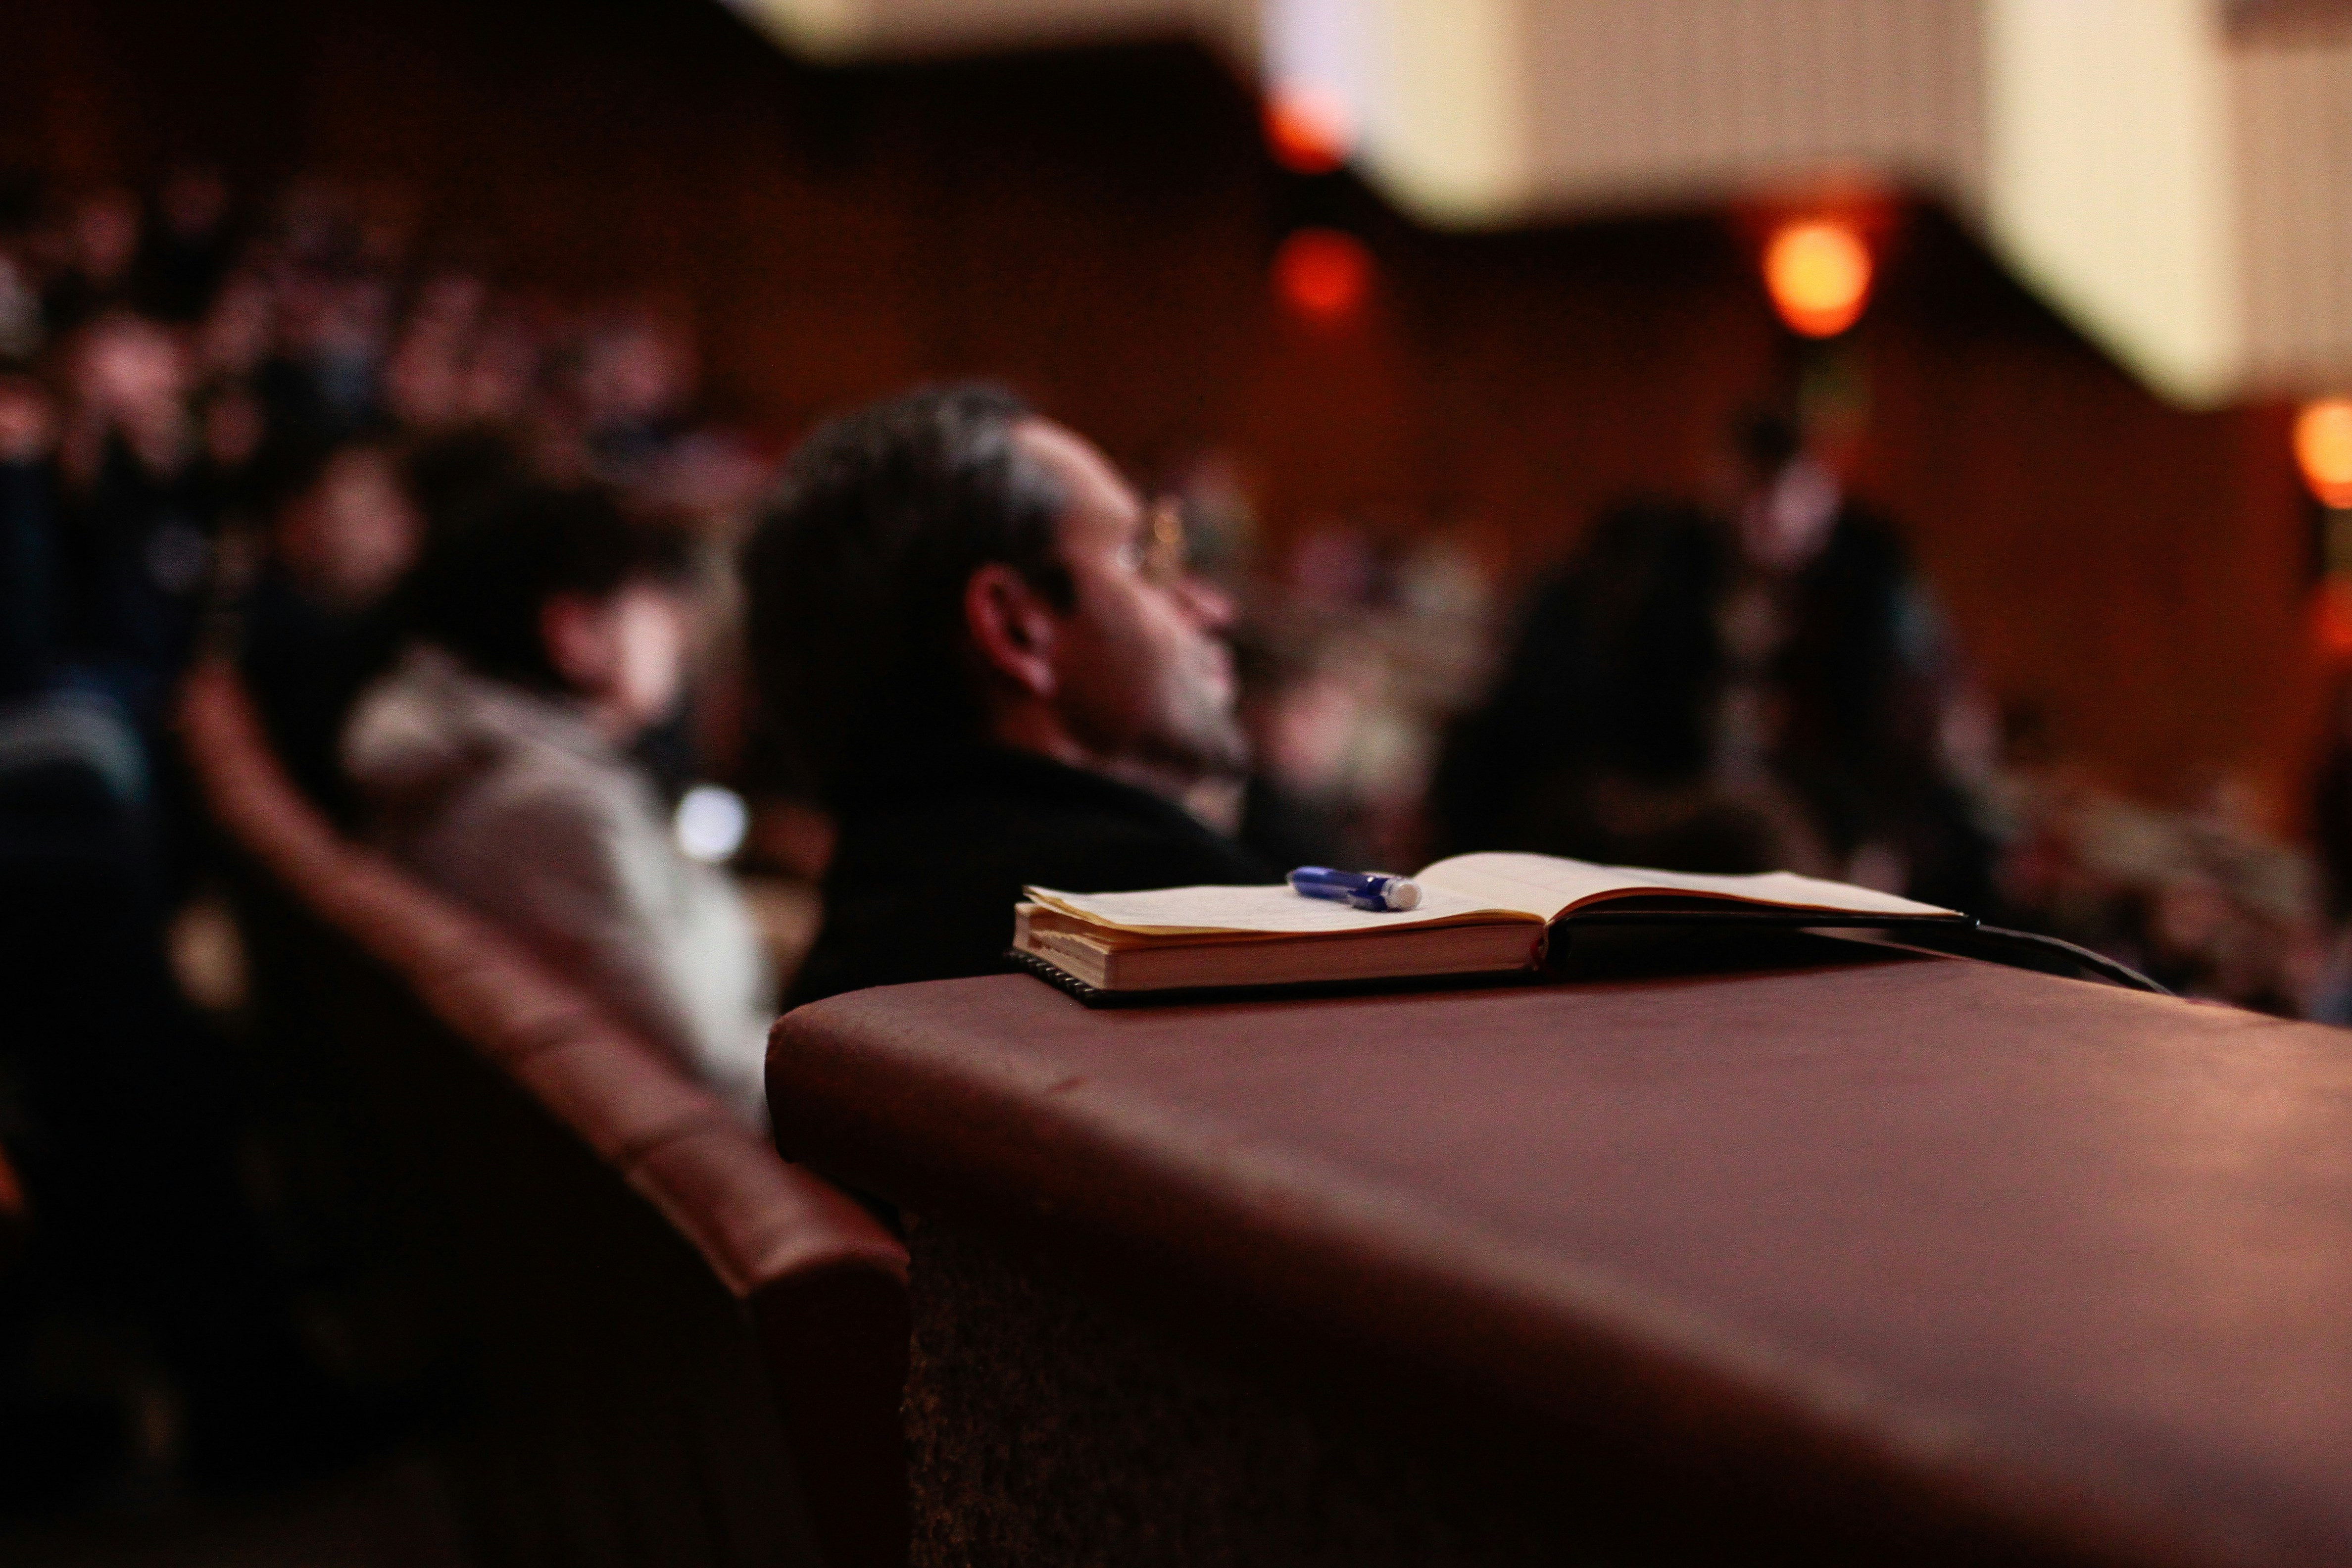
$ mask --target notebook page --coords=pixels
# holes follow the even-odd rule
[[[1093,923],[1150,935],[1237,933],[1295,935],[1348,932],[1429,925],[1481,915],[1526,913],[1485,904],[1470,895],[1424,889],[1421,905],[1411,911],[1374,912],[1332,901],[1304,897],[1279,884],[1265,886],[1195,886],[1107,894],[1077,894],[1031,886],[1024,890],[1034,901]]]
[[[1952,915],[1954,911],[1860,887],[1783,871],[1749,875],[1706,875],[1601,865],[1548,856],[1507,853],[1482,853],[1456,857],[1433,864],[1416,875],[1426,900],[1439,895],[1485,907],[1517,910],[1549,921],[1577,905],[1611,893],[1684,893],[1730,898],[1789,907],[1861,914],[1906,915]]]

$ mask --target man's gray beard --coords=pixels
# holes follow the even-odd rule
[[[1182,717],[1184,721],[1147,737],[1115,772],[1160,795],[1178,795],[1195,785],[1216,779],[1237,779],[1246,775],[1253,761],[1248,739],[1232,710],[1202,707]]]
[[[1240,777],[1248,772],[1253,760],[1249,742],[1234,710],[1223,709],[1195,713],[1181,737],[1172,737],[1168,764],[1181,767],[1199,779]]]

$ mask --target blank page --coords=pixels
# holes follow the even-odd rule
[[[1580,905],[1612,895],[1684,894],[1846,913],[1920,916],[1951,915],[1956,912],[1864,888],[1780,871],[1749,875],[1706,875],[1601,865],[1548,856],[1496,852],[1464,855],[1433,864],[1416,876],[1426,900],[1442,891],[1449,900],[1467,901],[1475,907],[1518,910],[1549,921]]]

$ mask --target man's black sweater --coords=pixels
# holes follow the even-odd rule
[[[790,990],[790,1005],[872,985],[1000,973],[1012,933],[1013,907],[1025,883],[1088,893],[1208,883],[1263,883],[1277,878],[1241,846],[1210,829],[1173,803],[1126,784],[1026,752],[981,749],[945,762],[920,789],[889,793],[843,812],[837,847],[824,881],[825,918],[819,938]]]

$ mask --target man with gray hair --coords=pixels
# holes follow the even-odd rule
[[[1187,571],[1176,517],[1151,510],[1094,446],[995,387],[965,384],[905,393],[825,424],[797,450],[745,554],[754,675],[769,711],[808,758],[841,833],[825,883],[825,925],[789,997],[794,1003],[865,986],[1000,970],[1023,884],[1086,891],[1273,880],[1270,870],[1180,804],[1192,786],[1247,765],[1226,643],[1230,603]]]

